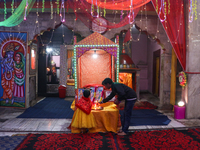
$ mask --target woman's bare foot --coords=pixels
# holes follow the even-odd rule
[[[117,134],[121,136],[128,135],[126,133],[122,131],[123,132],[119,133]]]

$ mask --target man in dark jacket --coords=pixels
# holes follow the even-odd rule
[[[135,91],[129,87],[123,84],[119,83],[115,83],[109,78],[105,78],[102,83],[102,85],[104,85],[106,89],[112,89],[112,91],[110,95],[104,99],[103,99],[101,103],[105,103],[112,99],[115,95],[117,95],[117,99],[113,102],[116,104],[118,104],[121,102],[119,101],[125,100],[124,114],[121,116],[122,130],[122,131],[117,134],[120,135],[126,135],[128,133],[128,129],[130,124],[131,115],[133,107],[137,99],[137,96]]]

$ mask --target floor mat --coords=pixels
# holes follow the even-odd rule
[[[161,113],[156,110],[140,109],[142,110],[132,110],[132,114],[130,124],[130,126],[134,126],[149,125],[167,125],[169,124],[171,120],[165,115]],[[120,115],[122,116],[124,112],[124,110],[120,110]]]
[[[38,103],[32,107],[27,108],[22,114],[17,117],[18,118],[66,118],[71,119],[73,115],[74,112],[70,107],[72,103],[73,102],[70,102],[58,97],[48,97]]]

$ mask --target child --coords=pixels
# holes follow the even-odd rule
[[[83,93],[83,95],[76,105],[77,108],[74,113],[71,125],[73,127],[81,129],[81,133],[85,133],[89,128],[94,128],[96,126],[96,122],[94,117],[92,113],[91,114],[92,103],[89,97],[90,95],[90,90],[85,89]]]

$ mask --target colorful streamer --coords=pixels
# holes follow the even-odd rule
[[[101,96],[99,102],[101,102],[103,100],[104,90],[101,92]]]
[[[7,11],[6,4],[6,0],[4,0],[4,20],[6,20]]]

